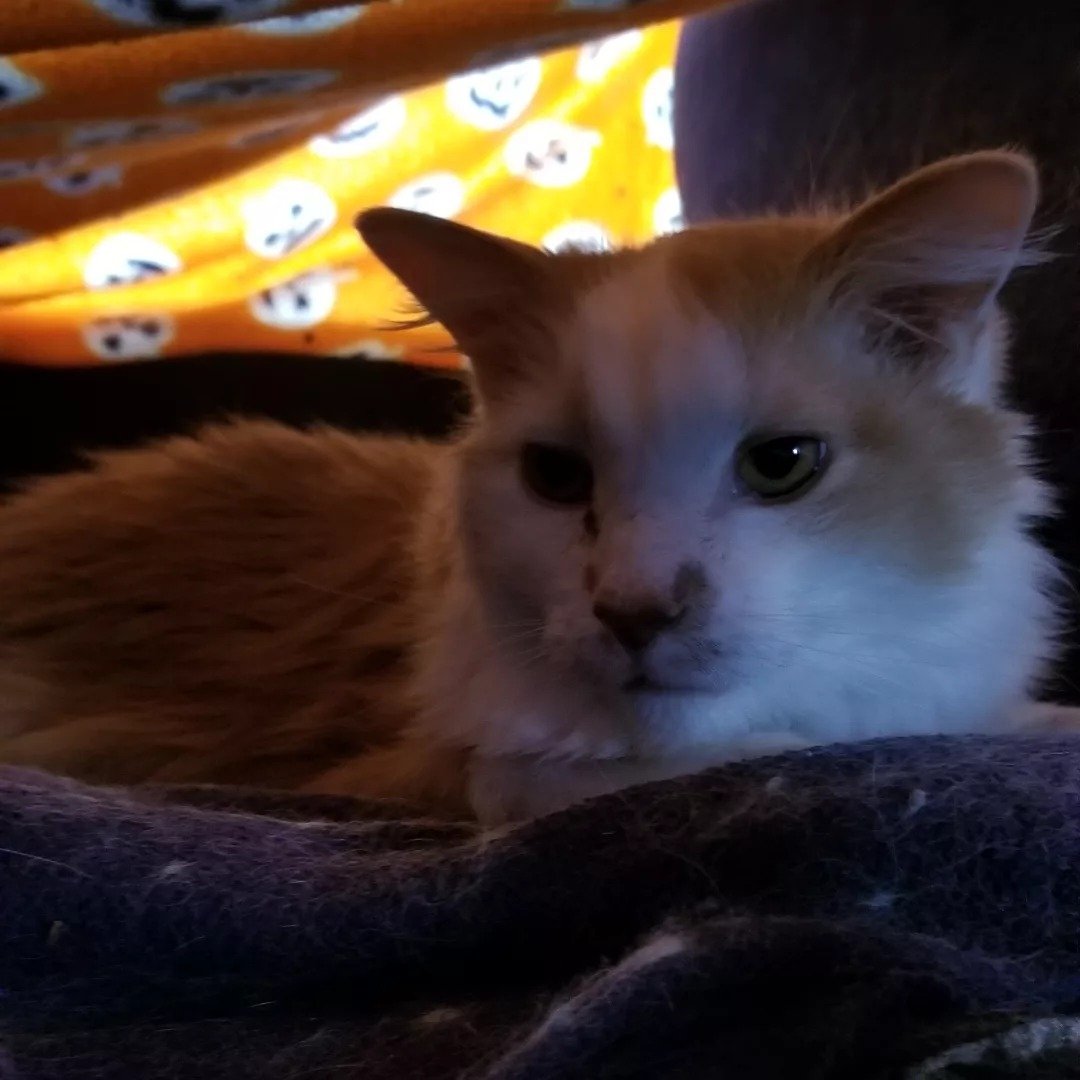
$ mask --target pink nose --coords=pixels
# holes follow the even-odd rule
[[[618,642],[631,654],[641,653],[664,631],[676,625],[685,613],[685,607],[672,605],[665,607],[658,604],[640,604],[632,606],[622,606],[598,601],[592,608],[596,618],[609,629]]]

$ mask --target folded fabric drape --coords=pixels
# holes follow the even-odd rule
[[[216,349],[375,354],[456,363],[441,329],[388,332],[402,299],[400,290],[365,251],[351,225],[357,211],[382,202],[416,207],[539,244],[637,242],[679,225],[680,209],[670,160],[672,64],[678,16],[710,5],[700,0],[505,0],[377,0],[363,5],[301,0],[5,0],[0,18],[0,346],[3,357],[52,365],[143,358]]]

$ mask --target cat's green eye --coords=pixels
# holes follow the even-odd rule
[[[585,456],[572,449],[544,443],[528,443],[523,446],[520,456],[520,470],[523,482],[533,494],[544,501],[566,506],[580,506],[590,503],[593,489],[593,474],[591,464]]]
[[[752,440],[745,443],[738,450],[736,464],[737,475],[742,485],[760,498],[767,500],[791,497],[801,492],[820,474],[826,460],[826,444],[817,437],[809,435],[791,435]]]

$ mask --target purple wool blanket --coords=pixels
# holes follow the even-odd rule
[[[1011,1077],[1080,1077],[1080,739],[916,738],[842,746],[736,764],[688,778],[639,787],[496,835],[407,817],[394,807],[218,789],[99,789],[19,769],[0,769],[0,1079],[5,1080],[413,1080],[705,1080],[969,1080]]]

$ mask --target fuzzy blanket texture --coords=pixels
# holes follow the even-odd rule
[[[927,1080],[1080,1075],[1080,743],[1070,740],[920,738],[871,742],[754,761],[628,791],[495,835],[398,816],[400,808],[225,790],[105,790],[14,768],[0,772],[0,1074],[3,1080],[286,1078],[569,1080],[576,1078],[897,1078]]]

